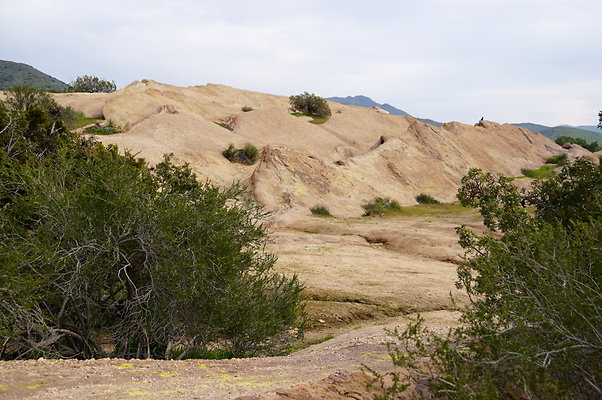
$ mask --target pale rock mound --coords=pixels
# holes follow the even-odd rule
[[[98,116],[101,110],[105,119],[130,123],[130,132],[96,138],[104,143],[115,143],[122,149],[129,149],[153,163],[159,162],[165,153],[173,153],[175,162],[188,162],[201,179],[208,179],[224,186],[236,180],[246,183],[257,201],[284,219],[309,213],[309,207],[319,204],[326,205],[336,216],[359,216],[363,212],[361,205],[378,196],[389,196],[406,205],[414,204],[416,194],[427,193],[442,201],[453,201],[462,176],[471,168],[476,167],[513,176],[521,175],[520,168],[539,168],[549,156],[563,152],[575,157],[591,157],[591,153],[581,149],[564,149],[542,135],[533,133],[526,129],[482,120],[475,127],[451,121],[438,127],[422,123],[411,117],[395,116],[360,107],[330,103],[333,115],[325,124],[310,124],[310,117],[295,117],[290,114],[288,98],[213,84],[183,88],[146,80],[133,82],[125,88],[110,94],[56,94],[57,102],[81,110],[89,116]],[[221,153],[231,143],[240,148],[250,142],[261,151],[261,160],[253,166],[230,163]],[[253,111],[243,112],[242,107],[250,107]]]

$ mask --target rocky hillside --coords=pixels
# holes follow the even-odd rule
[[[389,196],[404,204],[414,204],[416,194],[427,193],[442,201],[453,201],[462,176],[473,166],[513,176],[521,175],[521,168],[538,168],[550,155],[568,151],[574,157],[588,153],[581,149],[564,150],[544,136],[512,125],[483,121],[474,126],[451,122],[438,127],[422,123],[411,117],[388,115],[375,110],[329,102],[333,116],[324,124],[312,124],[309,117],[296,117],[290,114],[288,98],[213,84],[183,88],[143,79],[111,94],[57,94],[56,98],[61,103],[81,110],[91,117],[101,116],[118,122],[127,121],[131,128],[128,132],[109,136],[97,136],[98,140],[132,150],[154,163],[162,159],[163,153],[173,153],[176,162],[189,162],[201,179],[209,179],[224,185],[239,180],[248,185],[257,201],[276,213],[278,218],[309,213],[309,207],[323,203],[335,216],[360,216],[363,211],[361,205],[378,196]],[[230,162],[221,154],[231,143],[239,148],[250,142],[261,151],[259,163],[249,166]],[[242,107],[250,107],[252,111],[243,112]]]

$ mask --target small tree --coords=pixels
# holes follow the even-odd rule
[[[309,94],[307,91],[302,94],[289,96],[289,100],[291,105],[291,110],[302,113],[305,115],[320,118],[327,118],[331,116],[331,111],[325,99],[314,94]]]
[[[69,92],[77,92],[100,93],[108,93],[116,91],[116,85],[114,81],[103,80],[95,76],[83,75],[85,76],[78,77],[68,85],[66,91]]]

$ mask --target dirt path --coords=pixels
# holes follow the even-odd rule
[[[313,395],[318,396],[319,381],[331,375],[329,384],[338,382],[342,385],[349,383],[347,379],[336,379],[341,376],[349,377],[348,372],[358,370],[363,363],[379,370],[391,368],[385,345],[388,340],[384,328],[403,324],[406,318],[399,318],[384,325],[377,325],[349,331],[325,342],[283,357],[222,360],[196,360],[174,361],[108,359],[79,361],[73,360],[39,360],[0,362],[0,398],[5,399],[229,399],[245,396],[268,398],[279,398],[277,393],[296,385],[313,384]],[[450,312],[440,311],[423,314],[429,326],[442,331],[455,324],[457,314]]]

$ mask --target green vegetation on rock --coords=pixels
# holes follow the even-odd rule
[[[332,216],[328,208],[322,205],[317,205],[315,206],[310,208],[310,210],[313,215],[326,217],[330,217]]]
[[[401,211],[401,207],[398,202],[387,197],[377,197],[372,201],[361,206],[365,209],[363,216],[382,216],[386,214],[397,212]]]
[[[253,145],[248,143],[241,149],[236,149],[234,145],[230,144],[228,148],[222,152],[225,158],[232,162],[235,162],[247,165],[252,165],[256,163],[259,158],[259,154],[258,149]]]
[[[290,110],[293,112],[298,112],[304,115],[316,118],[317,119],[328,119],[331,115],[331,111],[326,100],[319,96],[305,92],[303,94],[290,96],[289,99],[291,107]]]
[[[422,193],[418,195],[417,195],[415,199],[419,204],[439,204],[440,202],[433,197],[427,194]]]

